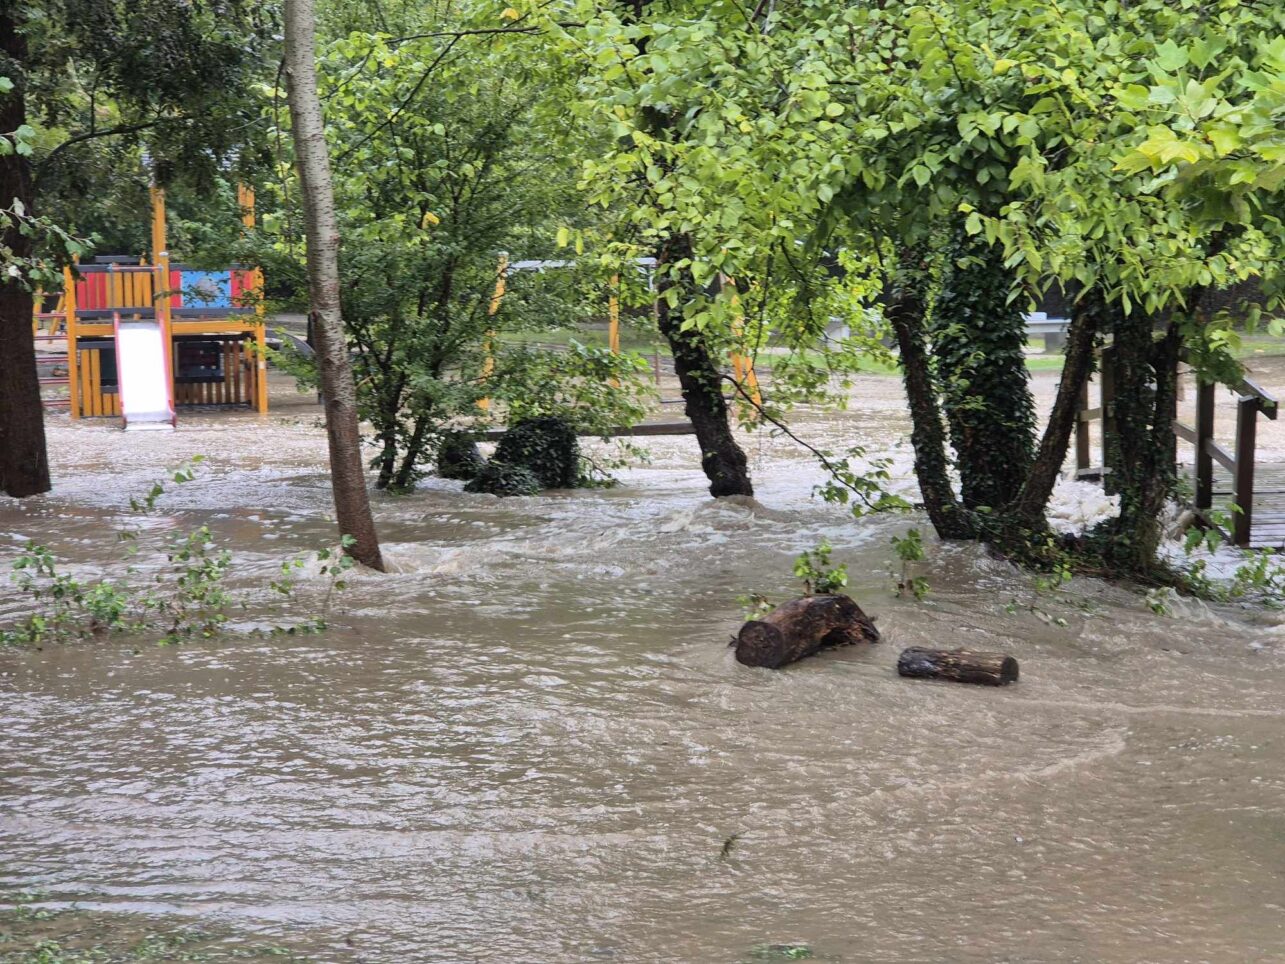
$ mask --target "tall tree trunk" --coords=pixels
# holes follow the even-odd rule
[[[6,275],[0,279],[0,492],[19,498],[46,492],[51,488],[43,416],[32,331],[33,295],[19,280]],[[26,37],[20,32],[20,5],[0,3],[0,76],[7,76],[15,85],[7,95],[0,94],[0,136],[11,133],[26,122],[24,65],[27,57]],[[28,158],[15,152],[0,156],[0,208],[8,208],[17,200],[29,215],[34,212],[35,204],[31,167]],[[32,255],[32,239],[19,231],[17,224],[8,224],[0,237],[0,243],[11,251],[13,259],[23,261]]]
[[[681,279],[676,279],[667,272],[668,264],[692,258],[691,239],[684,235],[675,235],[668,238],[657,253],[658,282],[657,299],[659,329],[670,345],[685,404],[685,411],[693,425],[702,455],[702,467],[710,482],[709,491],[713,497],[753,494],[746,456],[735,440],[728,419],[728,409],[722,394],[722,377],[701,334],[695,330],[682,330],[683,306],[696,293],[689,273],[684,269]],[[680,289],[677,307],[670,307],[666,294],[675,288]]]
[[[347,552],[358,561],[381,572],[384,568],[364,475],[355,387],[341,315],[338,255],[340,243],[322,109],[317,90],[315,62],[315,14],[312,0],[285,0],[285,63],[293,138],[305,216],[310,297],[325,410],[334,502],[340,531],[355,540]]]
[[[915,470],[927,513],[938,536],[943,539],[967,539],[976,537],[975,526],[956,497],[949,478],[945,431],[936,389],[930,368],[925,337],[925,303],[922,285],[918,278],[904,278],[897,281],[885,310],[897,340],[904,383],[912,420],[912,444]]]
[[[1062,468],[1070,440],[1078,418],[1081,392],[1093,369],[1093,350],[1097,334],[1103,324],[1106,307],[1099,292],[1095,289],[1085,293],[1072,309],[1072,320],[1069,328],[1064,363],[1052,411],[1029,474],[1018,495],[1009,508],[1009,513],[1019,524],[1033,531],[1043,531],[1046,527],[1045,510]]]
[[[695,283],[689,269],[683,269],[677,277],[669,272],[667,265],[693,257],[693,246],[690,234],[677,233],[666,236],[657,251],[657,313],[659,330],[670,346],[688,417],[693,425],[702,456],[702,467],[710,482],[709,491],[712,496],[753,495],[746,456],[737,443],[728,420],[728,409],[722,395],[722,376],[702,334],[695,329],[683,331],[684,307],[695,296]],[[681,141],[670,106],[658,103],[643,106],[642,114],[651,133],[657,138],[672,142]],[[626,22],[641,23],[653,0],[631,0],[624,17]],[[679,289],[677,303],[671,307],[665,295],[675,288]],[[648,39],[645,32],[638,43],[639,53],[647,51]]]
[[[949,264],[930,319],[932,350],[960,480],[960,493],[964,507],[999,509],[1016,498],[1034,459],[1036,416],[1025,360],[1026,322],[1022,309],[1010,299],[1014,274],[1004,266],[1003,250],[965,232],[956,225]]]
[[[1156,553],[1162,536],[1161,515],[1176,483],[1176,440],[1171,427],[1176,408],[1176,371],[1182,340],[1177,324],[1170,323],[1161,339],[1154,339],[1153,318],[1145,313],[1127,315],[1113,304],[1111,314],[1114,341],[1107,364],[1112,366],[1115,383],[1114,415],[1116,430],[1107,441],[1107,462],[1120,497],[1119,516],[1106,527],[1103,555],[1124,572],[1144,575],[1156,569]]]

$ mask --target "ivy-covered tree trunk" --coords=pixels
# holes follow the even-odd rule
[[[903,381],[910,408],[915,470],[927,513],[938,536],[944,539],[967,539],[976,537],[975,526],[955,495],[948,473],[949,465],[946,449],[946,433],[936,387],[930,367],[925,331],[926,326],[924,286],[920,278],[899,280],[890,294],[885,310],[898,344]]]
[[[1176,483],[1176,440],[1171,426],[1176,413],[1177,364],[1183,341],[1177,325],[1170,322],[1161,338],[1155,338],[1153,317],[1140,313],[1127,315],[1115,304],[1109,310],[1114,343],[1104,362],[1113,371],[1115,390],[1113,407],[1115,430],[1106,441],[1106,464],[1120,498],[1120,513],[1100,533],[1103,559],[1126,574],[1148,575],[1156,570],[1156,555],[1162,536],[1161,516]]]
[[[930,319],[933,356],[960,479],[960,493],[964,507],[999,509],[1014,500],[1026,478],[1034,458],[1035,410],[1025,363],[1026,320],[1021,308],[1009,299],[1013,284],[1012,272],[1004,266],[1003,249],[957,228],[950,252],[950,261]]]
[[[317,354],[325,410],[334,503],[341,535],[353,538],[347,551],[359,562],[382,572],[384,567],[365,480],[354,379],[340,310],[339,234],[322,109],[317,89],[315,54],[315,14],[312,0],[285,0],[285,64],[292,129],[307,232],[307,256],[312,320],[318,343]]]
[[[26,286],[6,274],[0,281],[0,492],[19,498],[46,492],[51,488],[43,416],[32,331],[33,294]],[[24,65],[27,55],[27,42],[20,30],[20,5],[0,4],[0,76],[8,77],[14,85],[10,93],[0,95],[0,137],[13,132],[26,123]],[[33,213],[35,202],[31,167],[27,156],[14,152],[0,155],[0,209],[19,204],[27,214]],[[32,255],[32,240],[11,221],[4,227],[0,242],[16,263],[24,261]]]
[[[1099,292],[1095,289],[1085,293],[1073,306],[1064,357],[1064,363],[1052,411],[1026,479],[1007,513],[1013,522],[1029,531],[1043,533],[1047,528],[1045,511],[1063,466],[1072,434],[1077,424],[1081,393],[1093,369],[1093,354],[1096,338],[1104,322],[1106,307]]]
[[[685,403],[685,411],[693,425],[702,455],[702,467],[710,482],[709,491],[713,497],[753,494],[746,456],[734,438],[728,418],[728,409],[722,394],[722,376],[701,334],[695,330],[683,331],[683,306],[695,293],[694,283],[685,269],[676,280],[666,266],[692,257],[692,244],[684,234],[668,238],[657,253],[658,283],[657,298],[659,330],[669,343]],[[667,294],[678,288],[677,304],[671,307]]]

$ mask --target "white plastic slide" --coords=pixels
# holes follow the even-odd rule
[[[122,320],[117,314],[114,318],[118,385],[121,412],[125,430],[173,429],[176,421],[171,389],[169,341],[158,319]]]

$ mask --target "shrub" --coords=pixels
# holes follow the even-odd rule
[[[444,437],[440,445],[437,456],[437,473],[442,478],[467,481],[476,478],[487,463],[474,441],[465,434],[449,434]]]
[[[486,493],[502,496],[526,496],[539,494],[542,489],[539,479],[528,468],[492,460],[483,466],[479,474],[465,486],[465,491],[472,493]]]
[[[508,430],[497,445],[493,461],[516,467],[524,467],[533,474],[541,488],[572,488],[577,486],[579,479],[579,445],[575,429],[568,421],[555,417],[541,417],[520,421]]]

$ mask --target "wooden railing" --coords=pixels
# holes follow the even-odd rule
[[[1175,418],[1172,427],[1178,439],[1191,443],[1195,448],[1193,508],[1207,524],[1213,500],[1213,475],[1215,461],[1227,469],[1232,478],[1232,502],[1238,509],[1234,514],[1231,537],[1234,544],[1244,547],[1250,545],[1253,516],[1257,419],[1260,413],[1273,421],[1277,418],[1279,405],[1275,398],[1249,379],[1243,378],[1231,389],[1238,395],[1234,452],[1229,452],[1214,439],[1216,384],[1197,382],[1195,426],[1189,426]],[[1109,358],[1110,346],[1102,350],[1099,371],[1100,403],[1091,408],[1089,385],[1084,385],[1076,430],[1076,465],[1078,478],[1101,480],[1110,488],[1109,471],[1104,465],[1091,466],[1090,424],[1101,419],[1104,460],[1109,438],[1115,433],[1114,404],[1115,390]]]

